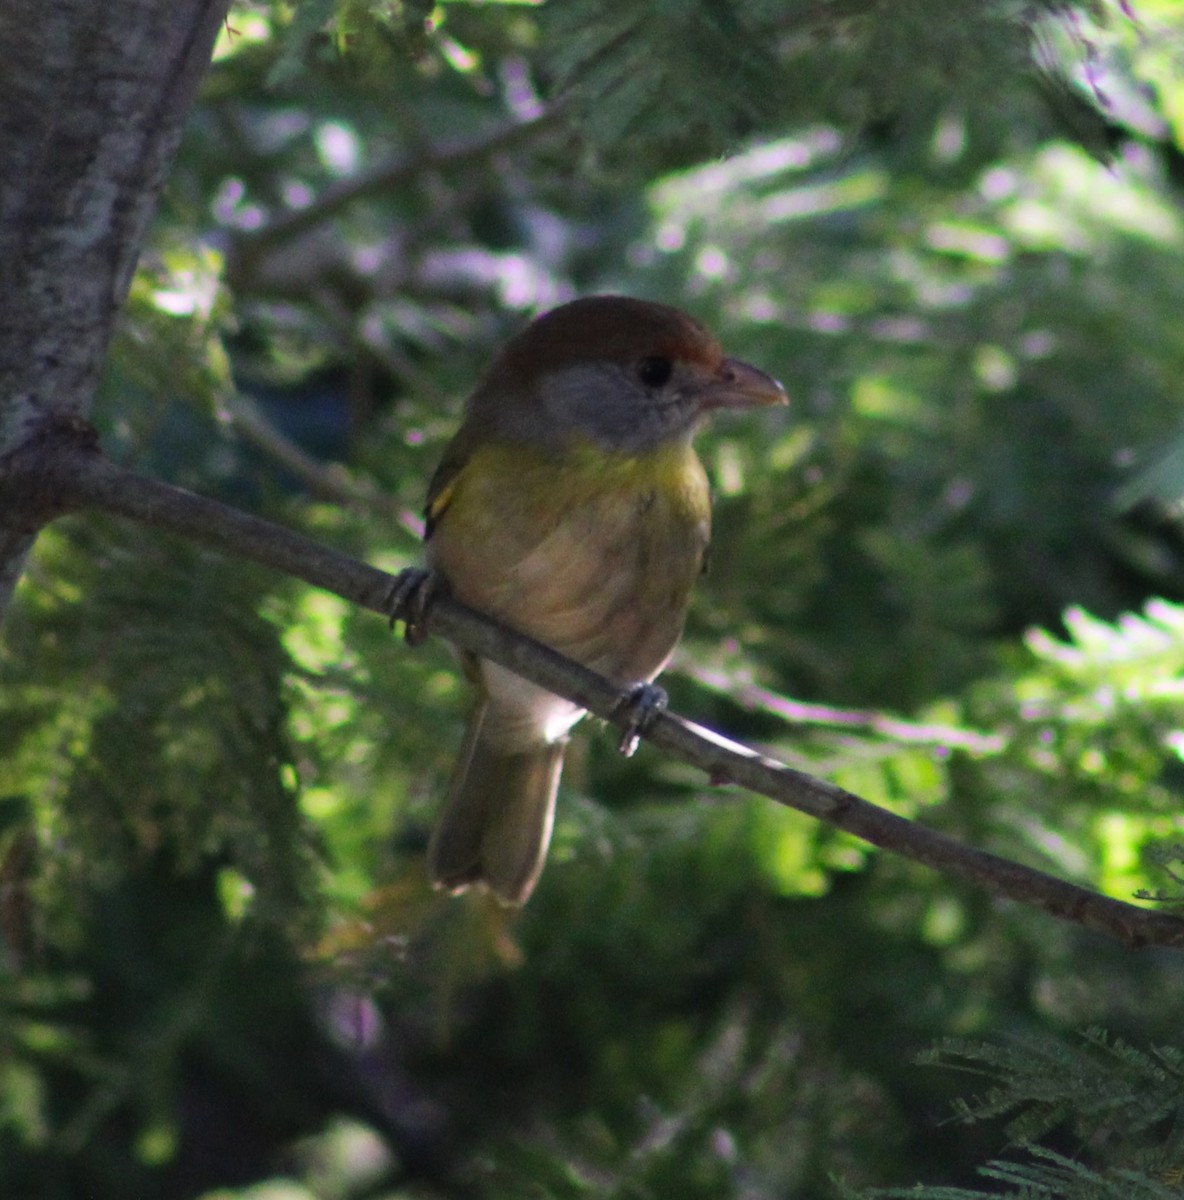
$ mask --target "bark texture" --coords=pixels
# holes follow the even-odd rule
[[[89,410],[116,316],[125,297],[145,232],[230,0],[57,0],[48,6],[35,0],[5,0],[0,16],[0,294],[0,468],[50,421],[83,417]],[[0,616],[6,607],[35,532],[9,508],[0,510]]]

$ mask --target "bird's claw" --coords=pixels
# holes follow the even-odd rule
[[[427,638],[426,617],[439,586],[439,578],[436,572],[422,568],[407,568],[396,576],[384,603],[385,610],[389,616],[391,629],[400,619],[405,623],[404,639],[409,646],[417,646]]]
[[[618,713],[627,720],[617,749],[623,757],[631,757],[636,751],[641,739],[648,731],[657,717],[668,708],[668,696],[662,688],[650,683],[638,683],[625,695],[618,706]]]

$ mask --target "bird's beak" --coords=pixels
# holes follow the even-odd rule
[[[705,387],[701,404],[702,410],[712,410],[722,408],[745,408],[788,404],[788,397],[781,383],[766,373],[740,360],[725,358]]]

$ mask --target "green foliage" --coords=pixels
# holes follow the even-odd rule
[[[1114,558],[1150,566],[1146,540],[1115,522],[1109,500],[1123,448],[1148,445],[1174,426],[1172,381],[1181,367],[1177,328],[1160,321],[1181,304],[1180,219],[1157,183],[1128,181],[1121,202],[1106,170],[1061,146],[997,167],[952,197],[939,161],[933,178],[891,174],[874,158],[853,159],[824,133],[764,146],[748,155],[672,178],[654,190],[655,268],[672,279],[689,274],[697,289],[742,325],[750,355],[770,354],[808,424],[790,460],[783,441],[771,439],[741,477],[760,497],[744,512],[746,537],[760,538],[769,523],[769,561],[790,548],[786,586],[739,599],[780,626],[802,618],[833,628],[839,641],[804,662],[791,641],[778,641],[785,669],[824,693],[906,707],[981,672],[992,633],[1054,622],[1071,602],[1110,617],[1131,604]],[[1130,377],[1148,380],[1143,403],[1115,404]],[[842,650],[853,634],[878,646],[876,655],[854,659]],[[822,509],[806,530],[791,531],[788,512]],[[1179,587],[1171,557],[1159,559],[1161,588]],[[824,546],[803,541],[823,518],[831,524]],[[1059,523],[1073,503],[1079,513],[1072,532]],[[1066,291],[1074,295],[1074,316],[1066,323]],[[968,130],[957,121],[950,135],[960,140]]]
[[[1035,631],[1027,640],[1036,660],[1031,670],[1010,675],[995,687],[979,688],[968,714],[974,723],[997,721],[1010,732],[1007,753],[985,767],[980,783],[1007,793],[1019,789],[1026,798],[1020,826],[1027,838],[1050,849],[1059,837],[1067,835],[1075,853],[1087,855],[1087,876],[1104,880],[1107,888],[1126,895],[1138,888],[1142,868],[1140,850],[1171,836],[1178,808],[1180,729],[1184,722],[1180,679],[1184,678],[1184,613],[1178,606],[1155,600],[1143,616],[1128,614],[1112,626],[1073,610],[1066,615],[1070,641],[1062,642]],[[1059,870],[1073,869],[1064,849],[1052,855]]]
[[[112,354],[96,417],[106,448],[142,469],[286,522],[391,570],[416,562],[422,493],[463,398],[494,347],[533,312],[578,292],[619,290],[682,304],[789,387],[787,411],[722,421],[699,441],[717,495],[713,560],[667,683],[676,709],[909,817],[1118,896],[1179,896],[1184,560],[1176,528],[1115,504],[1131,469],[1178,438],[1184,358],[1184,230],[1178,169],[1184,149],[1184,23],[1171,0],[1119,3],[760,3],[598,0],[243,5],[236,8],[179,156]],[[39,538],[0,656],[0,1193],[35,1199],[466,1196],[771,1197],[818,1200],[925,1177],[929,1196],[1153,1197],[1176,1189],[1181,965],[1169,952],[1137,955],[897,860],[646,751],[623,762],[593,727],[573,739],[549,868],[523,914],[430,893],[421,868],[427,833],[458,743],[467,699],[445,645],[408,652],[379,620],[311,590],[147,532],[77,518]],[[959,1080],[953,1066],[985,1071],[990,1091],[945,1120]],[[1065,1040],[1092,1025],[1122,1030],[1122,1039]]]
[[[1038,1148],[1031,1152],[1036,1161],[1021,1164],[994,1162],[981,1169],[983,1176],[1007,1185],[1015,1185],[1016,1190],[992,1190],[988,1192],[970,1189],[920,1186],[906,1190],[894,1189],[863,1194],[881,1200],[1039,1200],[1171,1200],[1179,1194],[1177,1187],[1161,1182],[1135,1171],[1122,1170],[1100,1173],[1083,1166],[1071,1158]]]
[[[1184,1058],[1179,1050],[1166,1046],[1147,1053],[1093,1030],[1080,1045],[1056,1044],[1044,1039],[1023,1039],[1010,1044],[970,1043],[951,1038],[920,1061],[986,1077],[995,1083],[982,1097],[958,1103],[956,1113],[964,1121],[1011,1115],[1006,1132],[1018,1142],[1033,1143],[1067,1122],[1073,1136],[1096,1151],[1104,1151],[1110,1139],[1135,1140],[1153,1138],[1161,1168],[1184,1149],[1171,1139],[1180,1137],[1181,1106],[1184,1099]]]
[[[1114,1200],[1130,1197],[1164,1200],[1179,1194],[1180,1165],[1184,1142],[1184,1054],[1173,1046],[1144,1051],[1094,1030],[1076,1044],[1055,1041],[1047,1037],[1019,1039],[1003,1043],[976,1043],[950,1038],[920,1059],[927,1065],[944,1067],[988,1079],[992,1084],[983,1095],[956,1103],[955,1116],[964,1123],[1009,1115],[1007,1132],[1024,1154],[983,1166],[981,1176],[1018,1189],[990,1192],[943,1187],[875,1190],[858,1193],[867,1200],[914,1197],[924,1200],[972,1200],[976,1197],[1049,1198],[1068,1200]],[[1055,1129],[1071,1134],[1074,1146],[1085,1147],[1086,1162],[1040,1144]]]
[[[706,159],[734,146],[738,139],[771,123],[823,119],[856,126],[899,126],[906,138],[921,135],[936,111],[954,105],[970,114],[981,102],[1019,91],[1045,95],[1053,121],[1102,159],[1110,156],[1105,120],[1096,99],[1070,82],[1064,60],[1050,53],[1045,43],[1062,22],[1075,57],[1088,58],[1092,48],[1075,23],[1087,7],[1052,1],[1017,11],[1014,5],[985,0],[959,4],[956,13],[939,0],[921,0],[885,5],[858,0],[795,6],[775,2],[698,4],[691,0],[672,0],[640,7],[622,0],[569,0],[543,9],[543,34],[555,47],[548,64],[552,92],[571,101],[586,136],[603,147],[616,148],[627,136],[630,155],[646,149],[667,167]],[[1088,5],[1089,16],[1105,20],[1114,5]]]
[[[48,894],[68,895],[71,910],[88,890],[104,889],[158,854],[188,875],[217,860],[241,873],[267,918],[291,920],[311,895],[315,845],[299,818],[285,679],[290,667],[273,624],[256,611],[261,596],[258,576],[196,549],[103,526],[46,535],[35,574],[27,580],[0,666],[4,673],[0,790],[22,801],[45,849],[54,848],[41,867]]]

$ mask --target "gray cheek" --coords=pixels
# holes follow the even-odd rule
[[[542,393],[548,426],[562,434],[592,439],[609,450],[627,453],[641,453],[670,438],[693,432],[696,409],[694,403],[663,402],[648,393],[619,367],[602,364],[582,364],[551,375],[544,380]]]
[[[550,375],[543,382],[542,393],[548,418],[558,428],[575,432],[612,444],[622,431],[636,424],[636,410],[640,398],[619,369],[596,364],[586,364]]]

